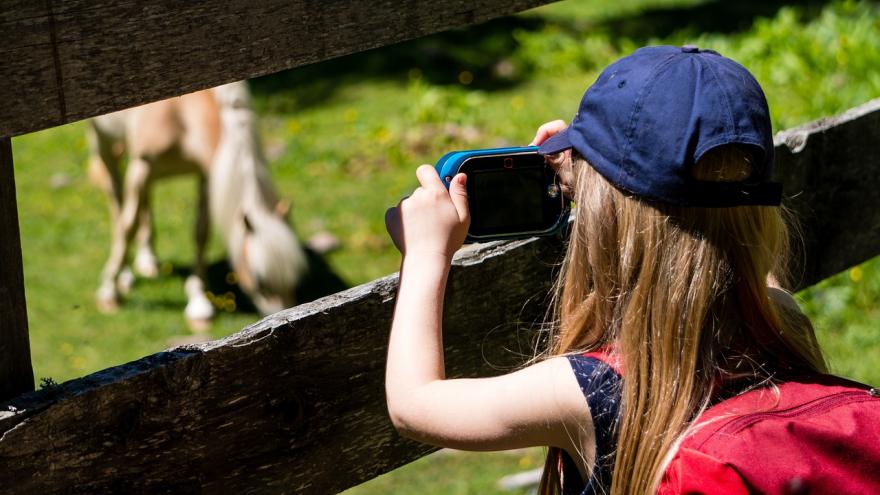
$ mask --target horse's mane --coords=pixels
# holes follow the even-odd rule
[[[251,105],[249,93],[245,82],[237,82],[214,88],[213,92],[220,109],[221,129],[220,141],[212,162],[209,183],[210,210],[213,224],[217,226],[225,239],[231,262],[237,273],[246,272],[253,280],[239,280],[242,285],[253,283],[254,301],[263,314],[273,312],[293,303],[292,291],[306,269],[306,259],[302,248],[279,206],[279,197],[271,180]],[[290,299],[282,300],[267,295],[291,293]]]

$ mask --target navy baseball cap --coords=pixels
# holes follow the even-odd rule
[[[783,185],[772,181],[773,143],[768,106],[760,85],[743,66],[715,52],[688,45],[682,47],[666,46],[644,47],[608,66],[583,96],[578,112],[568,127],[542,143],[538,151],[543,154],[552,154],[571,148],[575,149],[604,177],[619,188],[640,198],[683,206],[726,207],[745,205],[780,205]],[[740,145],[752,151],[754,169],[751,178],[738,182],[710,182],[697,180],[691,175],[692,166],[709,150],[728,143]]]

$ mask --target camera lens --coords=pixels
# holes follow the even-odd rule
[[[505,169],[512,169],[514,165],[514,162],[512,157],[505,157],[503,161],[503,165]]]

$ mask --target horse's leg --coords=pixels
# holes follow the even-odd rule
[[[117,288],[120,294],[126,295],[130,292],[135,280],[134,272],[146,278],[154,278],[158,276],[158,263],[155,255],[153,239],[154,231],[151,213],[151,195],[145,193],[137,220],[137,228],[135,235],[136,254],[131,267],[124,265],[117,279]]]
[[[88,176],[93,183],[105,192],[108,202],[111,230],[111,239],[115,239],[115,231],[119,223],[122,198],[122,190],[120,172],[120,166],[121,152],[114,151],[114,147],[122,143],[103,134],[96,128],[96,124],[92,121],[88,131],[88,138],[90,153],[88,168]],[[117,310],[118,300],[115,287],[102,276],[102,281],[96,294],[96,300],[99,311],[110,312]],[[113,241],[111,241],[111,252],[113,249]]]
[[[121,200],[120,155],[113,150],[115,141],[111,138],[106,137],[96,130],[95,124],[90,124],[87,134],[90,152],[88,164],[88,174],[90,181],[104,191],[108,199],[108,203],[111,219],[111,225],[115,225],[119,216]]]
[[[206,274],[205,250],[208,239],[209,227],[207,181],[204,176],[200,176],[198,186],[198,206],[196,218],[195,233],[196,253],[193,274],[188,277],[185,285],[188,301],[185,311],[186,318],[191,328],[199,331],[204,330],[210,325],[210,321],[214,314],[213,306],[206,296],[204,282]]]
[[[125,175],[122,198],[122,203],[118,218],[113,226],[111,248],[111,252],[102,273],[102,281],[97,294],[99,308],[103,310],[111,310],[118,306],[119,298],[117,282],[124,265],[129,245],[135,233],[138,218],[146,197],[150,174],[150,164],[140,156],[131,160]]]
[[[138,217],[138,225],[135,239],[137,248],[133,265],[134,269],[138,274],[147,278],[154,278],[158,276],[159,271],[154,245],[154,235],[155,231],[152,219],[151,197],[148,193],[144,198],[143,204]]]

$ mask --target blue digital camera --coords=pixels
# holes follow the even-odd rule
[[[567,224],[570,208],[570,201],[563,196],[557,175],[553,169],[545,164],[543,156],[537,153],[537,146],[454,151],[446,154],[434,166],[447,189],[456,173],[467,174],[467,190],[471,221],[466,242],[480,242],[494,240],[556,235]]]

